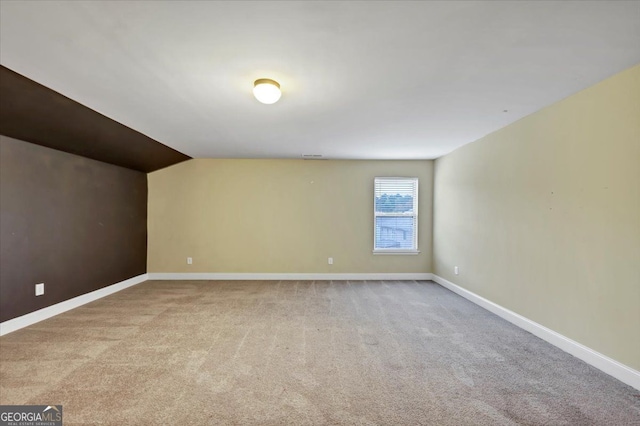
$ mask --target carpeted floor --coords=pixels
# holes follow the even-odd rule
[[[62,404],[65,424],[152,425],[261,424],[504,425],[640,425],[640,392],[622,383],[431,282],[367,282],[150,281],[0,338],[0,404]]]

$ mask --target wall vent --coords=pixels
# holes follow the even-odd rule
[[[302,158],[304,159],[311,160],[319,160],[323,159],[323,156],[320,154],[302,154]]]

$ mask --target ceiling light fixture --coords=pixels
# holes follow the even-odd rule
[[[281,92],[279,83],[273,80],[269,79],[259,79],[254,82],[254,87],[253,91],[254,95],[259,102],[266,104],[272,104],[278,101],[281,96]]]

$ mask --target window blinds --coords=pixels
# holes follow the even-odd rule
[[[374,181],[374,251],[417,251],[418,185],[418,178],[378,177]]]

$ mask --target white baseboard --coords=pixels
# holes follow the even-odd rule
[[[104,297],[148,280],[147,274],[142,274],[137,276],[103,288],[76,297],[36,311],[4,322],[0,323],[0,336],[4,335],[44,320]]]
[[[510,322],[589,364],[628,385],[640,390],[640,372],[616,361],[558,333],[520,315],[482,297],[451,282],[433,273],[433,280],[444,287]]]
[[[148,279],[153,280],[432,280],[432,273],[148,273]]]

